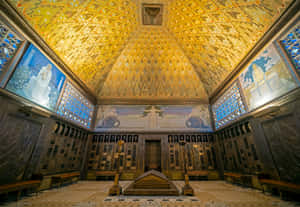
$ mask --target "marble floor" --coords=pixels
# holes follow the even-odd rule
[[[110,181],[80,181],[78,183],[57,189],[53,189],[41,192],[37,195],[26,197],[17,202],[12,202],[4,204],[4,206],[11,207],[149,207],[172,207],[176,206],[181,207],[261,207],[293,207],[300,206],[300,204],[280,200],[279,198],[264,194],[257,190],[237,186],[221,181],[194,181],[190,182],[195,191],[195,196],[191,197],[182,196],[176,197],[130,197],[126,196],[110,197],[107,194],[108,190],[113,183]],[[184,183],[181,181],[176,181],[175,183],[179,190]],[[124,181],[120,183],[124,189],[130,182]]]

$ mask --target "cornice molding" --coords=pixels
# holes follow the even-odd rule
[[[184,134],[188,134],[195,135],[193,134],[207,135],[211,135],[215,132],[206,132],[196,131],[192,131],[176,130],[178,131],[173,130],[157,131],[153,130],[153,131],[148,130],[144,131],[128,130],[129,131],[123,130],[121,131],[96,131],[92,132],[92,135],[107,134],[117,135],[118,134],[130,134],[145,135],[143,134],[150,135],[173,135]]]
[[[126,98],[110,97],[108,98],[99,98],[98,101],[98,105],[191,105],[206,104],[210,104],[207,100],[195,98],[171,98],[173,97],[167,98],[169,97],[163,98]]]

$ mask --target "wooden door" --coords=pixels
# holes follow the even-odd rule
[[[156,141],[146,141],[145,161],[145,171],[148,171],[152,169],[159,171],[161,171],[161,143],[162,142],[154,140]]]

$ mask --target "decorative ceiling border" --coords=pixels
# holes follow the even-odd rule
[[[106,98],[99,98],[97,104],[100,105],[190,105],[205,104],[209,104],[208,100],[201,99],[197,98],[170,98],[166,97],[156,98],[124,98],[112,97],[108,97]]]
[[[213,132],[209,132],[195,131],[173,130],[151,131],[147,130],[141,131],[134,130],[110,131],[97,131],[95,130],[90,134],[95,135],[110,135],[129,134],[144,135],[148,135],[149,138],[149,135],[212,135],[215,133]]]

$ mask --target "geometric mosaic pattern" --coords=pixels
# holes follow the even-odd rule
[[[169,5],[169,13],[167,25],[168,30],[173,34],[185,53],[200,75],[201,80],[209,95],[215,90],[264,34],[288,6],[293,0],[265,0],[255,1],[257,0],[243,1],[238,0],[230,1],[224,1],[220,0],[216,1],[206,0],[197,1],[191,0],[173,0]]]
[[[111,68],[110,66],[115,60],[126,43],[132,31],[134,31],[137,25],[136,14],[136,5],[130,0],[55,0],[10,0],[10,1],[20,13],[35,30],[48,44],[51,48],[87,86],[95,92],[105,78]]]
[[[81,181],[76,184],[56,189],[41,191],[37,196],[33,195],[28,197],[24,197],[18,202],[5,203],[5,206],[10,207],[22,206],[35,207],[119,207],[123,206],[130,207],[251,207],[294,207],[298,206],[296,202],[281,201],[279,197],[271,196],[264,194],[260,191],[248,188],[244,188],[221,181],[190,181],[190,184],[193,188],[196,196],[118,196],[108,197],[108,189],[113,185],[113,181]],[[124,190],[132,181],[120,181],[120,184]],[[178,189],[182,188],[185,182],[181,181],[175,181],[174,183]]]
[[[246,109],[241,96],[240,92],[240,88],[237,83],[236,81],[230,88],[226,90],[223,94],[212,106],[212,110],[214,118],[215,124],[216,129],[217,129],[234,120],[245,113],[246,113]]]
[[[60,102],[58,106],[57,113],[62,116],[75,122],[87,128],[91,127],[92,118],[93,116],[94,108],[93,104],[80,93],[75,87],[70,84],[72,83],[67,82]]]
[[[243,1],[237,0],[231,1],[187,0],[157,1],[164,4],[163,26],[157,26],[165,29],[165,34],[178,43],[165,43],[166,39],[154,41],[152,37],[160,38],[162,30],[157,30],[158,34],[150,33],[142,38],[144,34],[136,35],[139,31],[140,4],[145,1],[120,0],[104,1],[92,0],[88,1],[82,0],[58,0],[54,1],[36,0],[9,0],[19,12],[31,25],[56,53],[87,86],[100,97],[145,97],[149,98],[157,96],[161,97],[198,97],[202,98],[203,94],[211,95],[214,91],[232,71],[289,5],[293,0],[253,0]],[[191,80],[180,78],[184,75],[178,75],[182,71],[190,71],[190,67],[195,70],[194,74],[199,77]],[[113,71],[123,71],[124,78],[121,74],[115,82],[117,76],[112,74]],[[166,71],[168,75],[159,76],[157,70]],[[173,50],[178,52],[178,48],[183,51],[177,53],[172,57],[169,52]],[[117,65],[121,63],[127,63],[122,69]],[[144,46],[152,46],[149,40],[153,41],[152,48],[144,48]],[[177,69],[170,70],[174,65],[179,65]],[[127,46],[128,41],[136,44]],[[138,55],[134,53],[133,48],[137,49]],[[192,82],[190,86],[186,86],[188,82]],[[168,53],[161,55],[160,51]],[[125,47],[127,52],[122,53]],[[154,67],[149,70],[149,65]],[[196,84],[198,80],[199,90]],[[118,86],[120,91],[115,90]],[[185,57],[178,60],[180,56]],[[153,58],[157,54],[158,58]]]
[[[281,41],[282,44],[286,52],[291,59],[295,67],[298,74],[300,75],[300,24],[298,21],[298,24],[291,30],[288,33]]]
[[[13,32],[11,31],[7,25],[5,25],[0,19],[0,75],[1,75],[6,66],[13,56],[14,56],[18,49],[21,44],[22,40]]]
[[[106,80],[102,89],[99,94],[99,97],[104,98],[114,97],[125,98],[134,98],[147,97],[164,98],[175,97],[182,98],[186,97],[193,98],[201,98],[207,101],[207,95],[198,76],[189,61],[180,48],[165,29],[164,27],[141,27],[136,33],[134,38],[131,39],[117,60]]]

